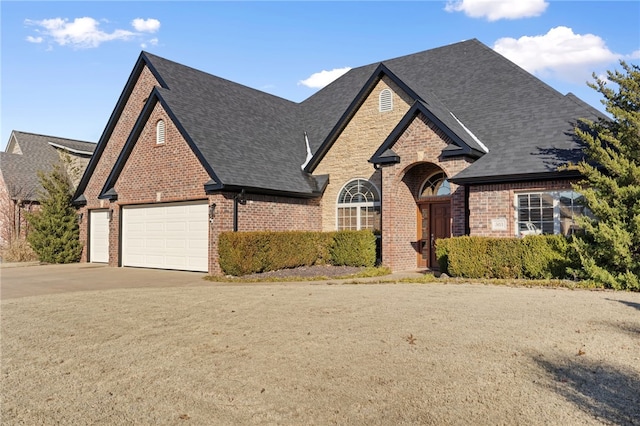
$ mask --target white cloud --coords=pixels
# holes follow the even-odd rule
[[[139,18],[132,21],[132,25],[137,32],[123,29],[118,29],[108,32],[100,28],[101,23],[96,19],[89,17],[81,17],[73,20],[58,18],[39,20],[25,20],[25,24],[36,27],[37,37],[28,36],[27,41],[34,43],[41,43],[46,40],[49,44],[49,48],[54,44],[76,48],[95,48],[105,42],[118,40],[125,41],[138,39],[143,35],[139,32],[156,32],[160,27],[160,22],[155,19],[144,20]],[[159,39],[155,38],[148,41],[153,45],[157,44]],[[102,23],[109,24],[104,19]]]
[[[542,76],[557,77],[568,81],[583,82],[590,79],[591,74],[598,68],[615,62],[624,56],[610,51],[601,37],[591,34],[575,34],[571,28],[560,26],[550,30],[547,34],[535,36],[523,36],[518,39],[510,38],[500,38],[493,45],[494,50],[530,72]]]
[[[157,38],[153,38],[145,42],[144,41],[141,45],[142,48],[145,49],[149,46],[157,46],[159,42],[159,39]]]
[[[34,43],[41,43],[43,42],[43,38],[41,37],[37,37],[29,36],[25,39],[29,42]]]
[[[99,27],[100,23],[94,19],[89,17],[75,18],[71,23],[68,19],[56,18],[38,21],[26,20],[26,24],[41,27],[41,32],[52,39],[56,43],[62,46],[69,45],[79,48],[90,48],[97,47],[103,42],[115,40],[126,40],[131,38],[136,34],[130,31],[117,29],[110,33],[102,31]]]
[[[132,21],[132,25],[136,31],[154,33],[158,31],[161,25],[159,20],[151,18],[147,19],[137,18]]]
[[[539,16],[546,10],[548,3],[544,0],[448,0],[444,10],[451,12],[463,12],[468,16],[474,18],[480,18],[484,17],[490,21],[496,21],[502,19],[519,19]]]
[[[334,69],[329,71],[325,70],[312,74],[309,78],[299,81],[298,85],[303,85],[312,88],[322,88],[326,86],[335,80],[343,75],[351,69],[350,67],[345,67]]]

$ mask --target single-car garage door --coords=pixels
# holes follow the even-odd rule
[[[127,266],[208,272],[208,202],[186,202],[154,205],[128,206],[123,207],[122,216],[122,265]]]
[[[96,211],[90,211],[89,224],[90,222],[89,237],[89,254],[90,262],[108,263],[109,259],[109,225],[108,210],[98,210]]]

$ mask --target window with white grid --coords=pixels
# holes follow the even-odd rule
[[[369,229],[375,232],[380,230],[381,226],[380,203],[380,197],[377,188],[369,181],[365,179],[356,179],[347,183],[339,193],[337,207],[337,230],[354,230]]]

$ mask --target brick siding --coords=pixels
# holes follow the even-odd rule
[[[383,264],[394,270],[409,270],[417,268],[417,241],[418,237],[417,220],[417,203],[424,181],[435,173],[442,171],[449,177],[458,173],[471,164],[469,160],[458,158],[442,158],[441,153],[444,148],[451,143],[450,139],[420,113],[412,122],[398,139],[392,149],[400,156],[400,163],[382,167],[383,175],[383,231],[382,242]],[[452,235],[463,235],[465,231],[465,203],[464,188],[451,183],[451,212],[452,220],[451,231]]]
[[[512,237],[516,235],[516,219],[515,196],[518,192],[527,192],[561,190],[570,190],[572,181],[565,180],[527,182],[481,185],[472,185],[469,189],[469,195],[470,215],[469,219],[470,235],[494,237]],[[492,219],[506,219],[507,230],[492,230]]]
[[[233,230],[234,200],[235,193],[219,193],[206,195],[204,185],[210,177],[175,125],[158,102],[154,108],[131,152],[115,185],[119,200],[112,203],[97,198],[153,86],[156,82],[145,67],[133,91],[85,191],[88,205],[80,210],[83,214],[80,239],[86,243],[82,260],[87,261],[88,235],[87,231],[89,210],[107,208],[112,210],[109,234],[109,265],[118,266],[120,256],[120,224],[123,206],[137,204],[150,204],[184,201],[205,200],[210,204],[216,203],[215,216],[210,223],[209,240],[209,274],[221,274],[218,259],[218,236],[220,232]],[[293,230],[320,230],[320,199],[311,200],[251,194],[247,194],[247,204],[238,206],[238,230],[243,231],[270,230],[276,231]],[[156,124],[161,118],[165,123],[165,144],[156,144]]]
[[[153,88],[159,85],[149,69],[145,65],[128,99],[120,116],[84,191],[87,202],[85,206],[78,211],[83,214],[83,219],[80,225],[80,234],[84,247],[81,261],[88,261],[88,229],[89,211],[93,209],[112,208],[108,200],[99,200],[98,197],[106,180],[116,161],[143,107]],[[117,237],[119,228],[118,223],[118,208],[116,205],[110,225],[110,236],[115,236],[116,240],[110,237],[110,253],[109,264],[114,266],[118,264],[118,246]]]

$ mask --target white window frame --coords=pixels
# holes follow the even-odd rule
[[[363,207],[381,207],[380,196],[380,192],[377,186],[370,180],[363,178],[356,178],[350,180],[343,185],[338,193],[336,200],[336,230],[341,230],[339,225],[340,213],[340,208],[356,208],[356,230],[369,229],[362,227],[362,217],[361,212]],[[343,203],[340,202],[344,191],[348,186],[357,181],[363,181],[368,183],[375,192],[374,197],[374,201]],[[353,230],[353,228],[343,228],[343,230]]]
[[[420,190],[418,198],[422,198],[443,197],[451,196],[451,183],[448,178],[444,171],[440,171],[432,174],[424,180],[420,187]],[[438,182],[430,182],[433,178],[440,175],[442,175],[443,178],[438,187],[435,194],[427,196],[422,195],[427,185],[431,188],[433,184]],[[438,194],[439,190],[446,188],[447,193],[442,194]]]
[[[161,145],[165,144],[166,136],[166,128],[165,123],[163,119],[161,119],[157,121],[156,126],[156,145]]]
[[[522,237],[528,235],[541,235],[543,232],[532,223],[528,231],[521,232],[519,228],[519,210],[518,197],[524,195],[542,195],[546,194],[551,196],[553,200],[552,204],[553,214],[553,235],[563,234],[561,220],[561,207],[560,198],[563,193],[572,192],[580,196],[579,193],[570,188],[566,189],[556,190],[522,191],[514,193],[514,232],[516,237]],[[579,215],[576,215],[572,217],[573,221]],[[582,214],[589,214],[588,210]],[[574,200],[579,197],[575,197],[571,199]]]
[[[379,112],[388,112],[393,110],[393,94],[391,90],[386,88],[380,92],[379,97]]]

